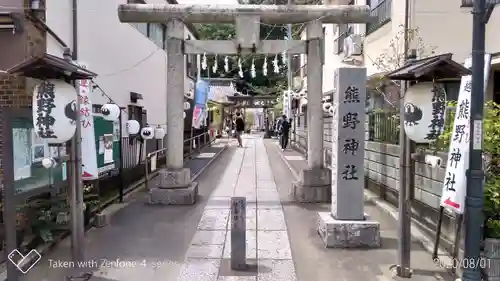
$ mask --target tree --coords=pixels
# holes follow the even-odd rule
[[[393,71],[403,66],[405,62],[404,51],[405,44],[404,39],[405,32],[407,32],[408,42],[409,49],[415,50],[418,59],[422,59],[434,55],[437,47],[433,46],[428,46],[424,44],[422,37],[420,37],[418,28],[413,28],[405,29],[403,25],[399,25],[400,29],[390,41],[389,46],[374,59],[372,61],[372,65],[376,67],[378,71],[385,73]],[[387,79],[383,74],[377,79],[376,77],[368,86],[373,92],[383,97],[384,99],[391,107],[396,108],[399,106],[399,101],[401,97],[400,92],[400,86],[399,81],[394,81]]]
[[[376,66],[379,71],[384,72],[389,72],[401,67],[402,67],[405,62],[404,51],[405,44],[404,40],[405,30],[404,25],[398,26],[401,28],[391,40],[388,48],[383,51],[380,55],[373,60],[373,65]],[[436,46],[426,46],[419,34],[419,28],[414,28],[406,29],[408,37],[408,43],[409,49],[414,49],[417,53],[417,58],[422,59],[431,56],[435,54]]]

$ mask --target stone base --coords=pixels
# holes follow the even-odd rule
[[[198,192],[198,182],[192,182],[188,187],[182,188],[165,188],[157,186],[149,190],[149,204],[175,205],[191,205],[196,203]]]
[[[295,201],[301,203],[326,203],[331,202],[331,169],[309,169],[307,170],[301,170],[300,177],[299,181],[293,182],[293,193]]]
[[[365,214],[365,220],[361,221],[355,221],[337,220],[328,212],[319,212],[317,219],[317,229],[318,233],[326,247],[327,248],[377,248],[381,246],[380,230],[380,226],[379,222],[369,220]]]
[[[95,216],[94,222],[94,226],[97,228],[101,228],[106,226],[107,224],[108,226],[108,215],[104,213],[97,213]]]
[[[167,188],[171,189],[178,188],[182,189],[183,188],[187,188],[191,183],[191,172],[189,168],[183,168],[181,169],[163,169],[158,172],[158,182],[157,187],[162,188]]]

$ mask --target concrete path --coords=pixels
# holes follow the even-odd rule
[[[92,229],[86,233],[85,250],[86,255],[85,264],[77,265],[71,263],[71,250],[70,239],[66,239],[48,254],[32,269],[25,275],[21,276],[20,281],[83,281],[87,279],[66,279],[66,276],[80,276],[82,272],[88,272],[94,275],[89,281],[159,281],[174,280],[179,276],[185,255],[203,212],[204,207],[210,194],[218,184],[221,179],[212,176],[224,173],[225,165],[216,165],[220,163],[226,163],[230,161],[236,148],[229,147],[223,154],[198,177],[199,189],[199,195],[197,204],[190,206],[152,206],[147,204],[147,195],[145,191],[136,193],[112,217],[108,226],[98,229]],[[207,164],[207,154],[199,156]],[[192,166],[200,172],[199,162]]]
[[[389,214],[375,206],[371,201],[365,201],[365,212],[373,219],[381,223],[381,229],[382,247],[378,249],[326,249],[320,239],[316,231],[316,212],[329,212],[330,204],[305,204],[299,205],[294,203],[292,198],[292,181],[296,178],[290,171],[289,167],[293,169],[293,174],[298,174],[298,168],[306,165],[304,157],[294,150],[286,150],[282,152],[275,140],[266,141],[266,147],[284,210],[286,223],[289,230],[293,256],[295,262],[298,279],[302,281],[312,280],[317,281],[353,281],[357,280],[372,281],[404,280],[419,281],[450,281],[456,279],[447,270],[434,264],[431,256],[416,239],[412,244],[411,262],[414,272],[411,279],[402,279],[394,276],[390,268],[397,263],[397,250],[398,240],[397,221]],[[288,167],[283,160],[287,161]]]
[[[79,269],[94,273],[90,281],[268,281],[382,281],[395,280],[389,267],[397,262],[397,225],[394,219],[369,202],[365,202],[365,211],[374,219],[381,223],[382,248],[367,250],[353,249],[325,249],[316,231],[316,215],[318,211],[328,211],[329,204],[294,204],[291,194],[291,186],[297,172],[291,173],[286,161],[295,161],[293,170],[304,166],[304,158],[291,150],[284,153],[276,147],[276,140],[265,140],[259,135],[244,135],[244,148],[237,148],[234,139],[225,153],[198,178],[200,197],[195,206],[147,206],[143,194],[138,194],[131,204],[116,214],[107,228],[90,230],[86,238],[87,265]],[[240,272],[230,270],[230,200],[232,196],[246,197],[248,203],[247,210],[246,254],[247,262],[255,266],[250,271]],[[70,267],[55,268],[56,262],[70,260],[69,242],[66,241],[24,277],[21,281],[67,281],[65,277],[76,270]],[[412,246],[413,278],[405,280],[421,281],[454,280],[444,269],[436,267],[428,253],[415,241]]]
[[[184,264],[178,281],[288,281],[293,281],[297,280],[284,216],[273,174],[264,145],[263,139],[258,135],[251,135],[244,138],[244,148],[240,148],[235,151],[231,160],[226,163],[226,169],[220,177],[220,181],[212,194],[204,211],[196,232],[187,251]],[[257,269],[249,272],[236,272],[230,270],[230,196],[241,196],[247,198],[247,249],[246,256],[248,263],[257,265]]]

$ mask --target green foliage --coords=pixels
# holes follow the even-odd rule
[[[500,122],[498,122],[498,116],[500,116],[500,106],[489,100],[485,105],[483,124],[483,152],[487,160],[485,168],[486,175],[484,195],[485,235],[490,238],[500,238]],[[444,131],[439,138],[434,146],[439,149],[443,150],[448,148],[451,140],[453,127],[454,115],[452,111],[448,116],[448,121]],[[452,102],[448,106],[456,106],[456,102]]]

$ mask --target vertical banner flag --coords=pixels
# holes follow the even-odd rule
[[[446,166],[445,177],[443,182],[443,186],[440,205],[458,214],[463,214],[467,189],[466,186],[466,172],[469,166],[469,154],[470,150],[469,143],[471,136],[470,120],[471,116],[470,106],[471,104],[472,76],[468,75],[462,77],[451,138],[448,155],[448,162]],[[488,80],[490,68],[491,54],[485,54],[485,63],[484,78],[485,92],[488,84]],[[464,65],[468,68],[472,67],[470,58]]]
[[[209,83],[203,80],[199,80],[196,84],[195,89],[194,103],[193,114],[193,118],[192,127],[199,129],[204,123],[204,117],[206,117],[206,106],[208,95],[209,87]]]
[[[79,92],[80,110],[81,134],[82,140],[81,144],[82,152],[82,180],[92,180],[98,178],[97,155],[94,126],[94,119],[92,108],[92,103],[90,99],[90,95],[92,91],[91,80],[79,80]],[[87,68],[86,64],[79,63],[80,67]]]

